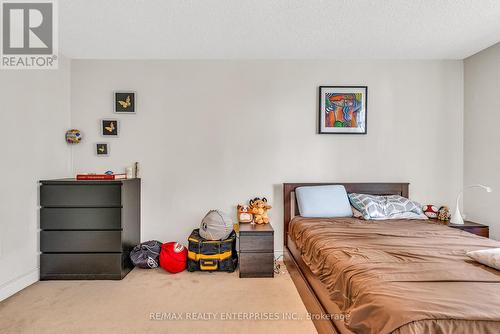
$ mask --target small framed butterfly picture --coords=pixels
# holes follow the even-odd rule
[[[119,120],[113,119],[102,119],[101,122],[101,135],[105,137],[118,137],[119,133],[119,129],[120,125]]]
[[[109,150],[110,148],[108,143],[96,143],[96,155],[100,157],[102,157],[109,156]]]
[[[136,114],[136,92],[132,91],[115,91],[114,94],[114,112],[121,114]]]

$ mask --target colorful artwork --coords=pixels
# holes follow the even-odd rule
[[[82,138],[83,138],[80,130],[76,129],[71,129],[67,131],[65,135],[66,141],[69,144],[77,144],[81,142]]]
[[[319,133],[366,133],[366,103],[367,87],[349,87],[331,86],[327,87],[323,86],[320,89],[320,117]]]

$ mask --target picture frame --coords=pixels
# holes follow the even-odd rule
[[[367,110],[368,86],[319,86],[319,115],[318,134],[367,134]]]
[[[117,137],[119,136],[120,126],[120,121],[116,119],[101,119],[100,123],[100,132],[101,136],[106,137]]]
[[[137,94],[135,91],[127,90],[121,90],[117,91],[114,91],[113,94],[114,113],[121,114],[136,114],[137,106]]]
[[[95,154],[100,157],[105,157],[109,156],[110,152],[110,147],[109,143],[96,143],[95,146]]]

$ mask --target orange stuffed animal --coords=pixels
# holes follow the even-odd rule
[[[253,215],[250,208],[246,205],[238,205],[240,204],[237,205],[238,221],[240,223],[251,223],[253,220]]]
[[[267,215],[267,211],[271,209],[273,207],[267,203],[267,199],[265,198],[261,199],[257,197],[249,201],[250,206],[250,210],[254,217],[254,222],[257,224],[265,224],[269,223],[269,218]]]

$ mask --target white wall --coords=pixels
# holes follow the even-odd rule
[[[46,178],[58,178],[70,175],[70,150],[64,140],[64,134],[70,124],[70,76],[69,61],[61,58],[58,70],[0,70],[0,143],[2,150],[2,156],[0,162],[1,187],[0,196],[0,301],[37,280],[39,276],[39,263],[38,180]]]
[[[176,240],[184,242],[190,231],[198,225],[205,212],[213,207],[231,211],[236,204],[258,195],[268,197],[274,207],[271,215],[276,234],[276,249],[282,250],[282,183],[309,181],[378,181],[387,182],[409,181],[412,198],[424,202],[452,204],[455,195],[462,185],[463,115],[463,65],[461,61],[120,61],[74,60],[72,64],[71,86],[72,90],[72,125],[84,131],[87,139],[85,143],[74,148],[74,165],[77,172],[102,172],[108,169],[118,172],[134,161],[140,161],[143,181],[142,208],[142,239]],[[368,85],[368,135],[316,135],[318,92],[318,85]],[[137,91],[138,115],[117,115],[112,113],[112,91],[118,89],[132,89]],[[121,133],[119,138],[104,139],[99,136],[99,118],[120,118]],[[111,156],[106,158],[94,156],[94,144],[104,140],[111,144]]]
[[[465,116],[464,131],[465,135],[464,152],[464,185],[482,183],[490,186],[495,190],[489,194],[479,189],[472,189],[467,191],[464,197],[464,212],[470,220],[476,221],[490,226],[490,236],[495,239],[500,240],[500,222],[495,210],[500,200],[500,156],[495,149],[500,141],[500,133],[499,129],[500,119],[500,88],[499,84],[500,72],[500,43],[468,58],[464,62],[465,80]]]

